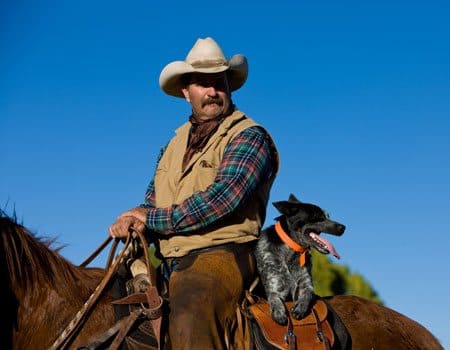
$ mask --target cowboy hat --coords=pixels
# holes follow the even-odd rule
[[[182,75],[189,73],[217,73],[227,71],[230,84],[231,91],[237,90],[245,83],[248,73],[248,67],[247,60],[244,56],[239,54],[235,55],[229,60],[227,60],[218,44],[212,38],[208,37],[204,39],[198,39],[195,44],[189,52],[184,61],[174,61],[165,66],[160,75],[159,82],[163,91],[170,95],[177,97],[184,97],[182,90],[184,85],[181,79]]]

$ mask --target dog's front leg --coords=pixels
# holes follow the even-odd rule
[[[271,312],[271,316],[278,324],[285,325],[287,324],[287,311],[284,302],[290,291],[287,275],[287,271],[285,271],[281,264],[266,264],[264,272],[261,277],[265,286],[267,297]]]
[[[291,310],[291,312],[294,318],[299,319],[303,318],[308,312],[310,308],[311,303],[313,296],[313,288],[312,279],[310,274],[307,268],[299,266],[295,272],[296,276],[295,283],[293,290],[293,300],[296,302]]]
[[[283,301],[280,297],[279,294],[272,293],[268,295],[268,301],[270,305],[271,315],[272,319],[276,321],[278,324],[282,325],[286,325],[288,320],[287,315],[286,308]]]

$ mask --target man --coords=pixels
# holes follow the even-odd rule
[[[255,266],[252,250],[265,218],[267,203],[270,189],[278,168],[278,157],[274,144],[265,130],[236,108],[231,99],[231,92],[240,88],[246,82],[248,70],[246,57],[238,54],[227,60],[218,44],[211,38],[197,40],[184,61],[176,61],[169,64],[161,71],[160,84],[163,91],[172,96],[183,98],[191,105],[192,111],[189,121],[180,127],[171,141],[161,152],[154,177],[148,187],[144,204],[123,213],[109,229],[112,237],[125,237],[130,228],[142,231],[148,230],[157,240],[169,274],[169,339],[172,349],[220,349],[233,346],[237,324],[235,315],[236,307],[242,299],[244,291],[254,279]]]

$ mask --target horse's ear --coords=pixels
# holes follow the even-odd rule
[[[290,202],[301,203],[301,201],[297,199],[295,195],[291,193],[288,200]]]
[[[272,203],[278,211],[282,214],[286,216],[290,216],[294,215],[298,212],[299,208],[299,203],[297,203],[289,201],[277,201],[279,202],[274,202]]]

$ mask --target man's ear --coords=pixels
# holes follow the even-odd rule
[[[189,90],[187,88],[183,88],[181,89],[184,96],[187,102],[190,103],[190,99]]]

